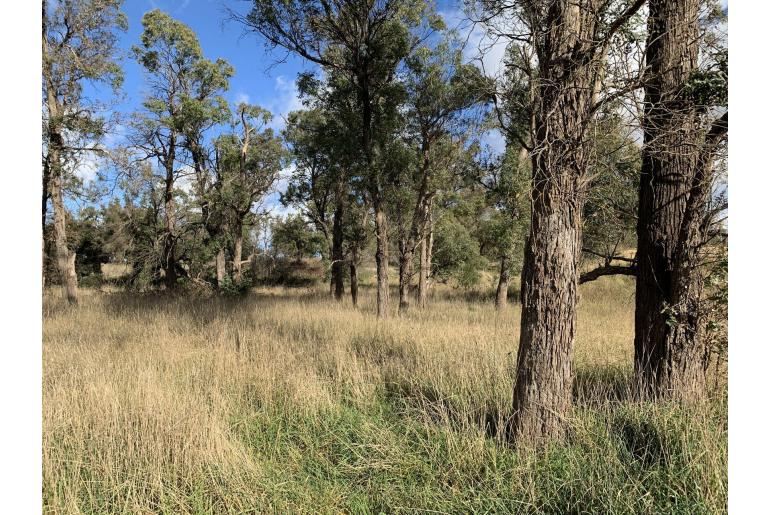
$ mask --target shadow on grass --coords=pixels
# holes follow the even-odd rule
[[[385,384],[384,399],[398,411],[404,412],[419,413],[426,422],[437,424],[445,424],[455,429],[476,429],[482,432],[486,437],[499,441],[505,440],[507,428],[512,414],[509,410],[503,410],[498,406],[488,404],[474,407],[463,406],[458,402],[444,395],[433,386],[428,384],[419,384],[403,382],[390,382]]]
[[[259,317],[255,316],[262,308],[284,305],[300,302],[311,302],[319,297],[318,292],[297,290],[292,292],[266,294],[258,292],[251,292],[235,297],[224,296],[217,294],[205,296],[192,296],[179,293],[154,292],[150,293],[122,292],[108,293],[104,294],[103,301],[104,310],[109,316],[117,319],[152,320],[167,318],[173,319],[175,325],[198,329],[223,320],[237,321],[238,327],[247,330],[256,330],[261,323]]]
[[[490,403],[481,403],[469,406],[463,399],[458,399],[448,396],[433,385],[405,381],[385,382],[385,397],[388,402],[403,411],[417,412],[423,415],[427,422],[438,424],[447,424],[455,428],[475,428],[481,431],[489,438],[499,441],[509,441],[512,407],[507,406],[503,407]],[[575,408],[601,409],[618,405],[633,400],[633,391],[631,387],[631,371],[621,367],[604,367],[576,371],[574,379],[573,400]],[[632,448],[638,449],[646,435],[645,429],[619,431],[626,434]]]
[[[575,370],[573,380],[573,402],[575,406],[596,407],[621,403],[632,399],[634,395],[632,385],[633,376],[631,368],[615,365],[609,366],[596,366],[589,368],[582,368]]]

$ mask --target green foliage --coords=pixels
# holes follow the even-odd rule
[[[296,214],[287,216],[284,220],[279,220],[274,223],[272,227],[272,241],[274,249],[288,257],[294,257],[296,261],[301,261],[303,257],[313,256],[320,253],[324,247],[325,241],[322,235],[317,232],[310,229],[307,222],[303,219],[301,215]]]
[[[640,148],[625,132],[618,114],[602,115],[595,123],[594,131],[595,137],[593,149],[593,182],[588,190],[584,211],[584,247],[603,256],[614,256],[635,244],[636,217],[638,206],[638,189],[641,166]]]
[[[707,269],[705,280],[705,298],[702,308],[704,316],[704,337],[706,341],[710,361],[718,366],[726,361],[728,349],[728,251],[726,243],[716,243],[712,258],[714,262]]]
[[[432,268],[432,275],[443,282],[451,278],[455,279],[461,287],[468,288],[474,286],[479,282],[481,270],[486,266],[486,260],[480,255],[478,242],[474,239],[469,230],[450,213],[446,213],[436,222]]]
[[[218,290],[220,294],[226,297],[237,297],[242,296],[248,293],[252,286],[252,281],[250,277],[246,276],[239,282],[235,282],[230,275],[225,275],[224,279],[218,286]]]
[[[712,64],[706,68],[696,70],[691,75],[683,88],[683,94],[697,105],[705,107],[722,106],[726,106],[728,97],[728,53],[726,49],[719,49],[712,57]]]

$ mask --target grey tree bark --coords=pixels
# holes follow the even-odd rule
[[[503,255],[500,260],[500,272],[495,299],[495,306],[496,310],[502,310],[507,304],[508,289],[509,283],[510,261],[508,255]]]
[[[388,237],[387,216],[384,209],[379,195],[374,198],[374,203],[376,247],[375,257],[377,282],[376,301],[377,317],[383,319],[388,318],[390,301],[388,273]]]
[[[236,219],[234,230],[234,245],[233,260],[234,282],[239,285],[242,281],[242,259],[243,237],[243,227],[241,221]]]
[[[357,306],[358,296],[358,277],[357,273],[358,259],[358,254],[355,247],[351,249],[351,258],[349,263],[350,281],[350,286],[351,300],[354,307]]]
[[[341,301],[344,295],[344,265],[343,244],[344,236],[343,232],[344,200],[344,195],[339,186],[336,196],[335,209],[333,217],[332,238],[332,253],[331,282],[333,286],[333,293],[334,297],[337,301]]]
[[[549,2],[547,10],[531,5],[522,14],[533,32],[534,44],[538,65],[535,100],[532,110],[530,155],[532,163],[532,217],[522,273],[522,294],[521,328],[513,402],[513,416],[508,430],[510,438],[534,444],[563,437],[572,400],[572,359],[576,322],[578,267],[582,243],[581,220],[587,183],[585,165],[590,142],[584,135],[594,113],[597,87],[611,36],[644,4],[643,0],[634,1],[606,29],[599,21],[608,4],[600,0],[579,0],[572,2]]]
[[[428,209],[427,220],[424,228],[420,246],[420,266],[417,295],[417,302],[420,309],[426,308],[427,304],[429,285],[432,257],[433,239],[433,227],[432,210]]]
[[[645,83],[644,143],[639,198],[636,305],[635,318],[635,372],[642,395],[683,400],[699,400],[706,392],[707,353],[701,333],[702,318],[700,311],[703,283],[700,252],[709,226],[705,211],[706,202],[711,190],[713,150],[727,133],[727,113],[716,121],[708,132],[700,128],[698,106],[683,93],[683,87],[698,66],[699,12],[701,0],[651,0],[649,4],[648,35],[646,58],[649,79]]]

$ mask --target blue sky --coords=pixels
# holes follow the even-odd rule
[[[128,55],[132,46],[138,44],[142,30],[141,19],[146,12],[158,8],[191,27],[196,32],[205,55],[209,59],[224,58],[234,66],[235,73],[226,96],[233,103],[244,101],[267,109],[274,114],[273,127],[277,130],[283,129],[285,116],[293,110],[303,108],[297,96],[295,81],[298,73],[314,67],[311,63],[277,49],[271,52],[256,35],[243,33],[241,26],[228,20],[225,6],[247,13],[250,3],[242,1],[204,0],[126,0],[123,9],[128,18],[128,31],[120,35],[120,46],[124,54],[122,62],[125,78],[122,95],[114,109],[127,115],[141,107],[144,90],[144,78],[141,67]],[[440,0],[437,6],[450,27],[459,27],[466,35],[471,27],[462,20],[460,0]],[[94,178],[99,167],[96,161],[86,161],[77,173],[86,180]],[[485,58],[486,69],[497,70],[502,57],[502,45]],[[482,35],[479,29],[471,34],[466,54],[468,60],[474,56]],[[267,206],[277,213],[286,212],[277,201],[279,193],[273,192],[266,201]],[[102,86],[96,89],[90,88],[89,94],[105,100],[113,98],[108,87]],[[105,143],[110,146],[121,142],[121,126],[106,139]],[[494,149],[503,150],[502,136],[494,134],[487,140]]]

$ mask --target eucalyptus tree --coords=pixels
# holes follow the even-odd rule
[[[697,400],[705,394],[707,355],[704,334],[704,266],[708,260],[709,246],[721,232],[720,219],[726,206],[723,197],[715,193],[716,163],[721,157],[728,131],[726,50],[714,38],[712,25],[704,10],[716,7],[717,18],[721,18],[722,7],[703,0],[650,0],[646,54],[645,106],[643,123],[644,141],[639,197],[636,309],[635,320],[635,371],[644,393],[662,397]]]
[[[121,10],[122,0],[63,0],[50,4],[46,0],[42,1],[42,82],[43,104],[43,172],[42,223],[45,228],[48,201],[51,200],[54,213],[54,236],[58,269],[65,297],[70,304],[77,303],[77,278],[74,264],[76,255],[69,251],[66,230],[65,187],[78,156],[87,153],[101,152],[100,140],[108,128],[107,120],[100,116],[100,105],[84,95],[84,86],[88,83],[108,83],[116,92],[121,86],[123,74],[117,62],[118,51],[117,32],[127,28],[127,21]]]
[[[286,162],[286,153],[282,140],[268,125],[272,118],[271,113],[257,106],[242,103],[237,106],[236,113],[231,123],[232,130],[216,139],[216,167],[218,184],[218,201],[227,214],[227,224],[232,234],[234,279],[237,285],[242,281],[242,256],[244,227],[249,223],[248,218],[255,204],[262,199],[274,184]],[[219,256],[224,250],[220,249]]]
[[[532,222],[526,246],[522,276],[521,329],[510,436],[535,443],[564,435],[566,417],[572,402],[572,356],[575,334],[583,203],[590,178],[588,163],[590,144],[587,128],[609,93],[603,84],[607,56],[620,31],[641,8],[645,0],[611,1],[606,0],[548,1],[526,0],[494,0],[475,3],[491,31],[522,48],[523,59],[519,69],[529,84],[530,106],[521,117],[529,121],[527,133],[520,131],[515,123],[508,126],[510,136],[527,149],[532,161]]]
[[[510,276],[514,269],[520,267],[526,233],[529,228],[529,166],[526,151],[514,142],[509,142],[503,155],[482,166],[477,167],[481,175],[476,179],[486,190],[487,213],[481,221],[478,237],[482,243],[483,253],[499,262],[499,273],[494,304],[497,310],[501,310],[507,305]]]
[[[314,0],[254,0],[251,11],[246,15],[233,14],[246,28],[260,34],[270,46],[283,48],[345,78],[353,88],[360,119],[357,147],[359,152],[361,174],[366,177],[366,186],[374,212],[377,251],[375,255],[377,274],[377,317],[386,318],[389,310],[388,271],[388,228],[384,197],[385,183],[378,161],[382,154],[381,142],[387,139],[387,131],[392,128],[390,121],[398,112],[398,104],[404,100],[396,84],[396,74],[403,60],[440,21],[430,13],[428,4],[423,0],[334,0],[330,2]]]
[[[407,132],[416,149],[417,161],[411,181],[414,190],[413,205],[408,211],[411,215],[400,249],[399,264],[399,312],[408,310],[409,304],[408,285],[413,273],[415,247],[428,239],[431,206],[439,186],[447,180],[446,174],[451,168],[450,160],[459,157],[455,143],[463,134],[465,138],[473,123],[473,113],[469,111],[487,96],[489,85],[476,66],[462,63],[462,52],[450,37],[439,41],[433,48],[422,46],[416,49],[405,60],[406,66],[403,80],[408,99],[406,105]],[[424,308],[427,298],[427,253],[423,253],[420,264],[421,270],[418,286],[418,304]]]
[[[227,213],[221,201],[222,186],[219,174],[216,169],[215,155],[216,151],[212,142],[213,132],[221,128],[221,125],[230,121],[232,114],[228,103],[222,94],[229,88],[229,79],[234,73],[234,69],[225,61],[219,58],[215,63],[204,59],[197,64],[193,72],[190,91],[182,94],[180,111],[183,115],[181,132],[183,136],[182,144],[187,157],[185,164],[193,169],[192,189],[197,206],[200,211],[200,224],[202,231],[200,244],[201,251],[196,253],[204,262],[210,259],[212,247],[216,256],[217,281],[220,286],[224,275],[224,243],[226,239],[227,221]]]
[[[330,289],[335,299],[341,300],[344,293],[345,258],[344,245],[344,226],[353,177],[359,155],[355,147],[351,148],[350,141],[357,138],[356,130],[360,123],[350,82],[338,74],[331,72],[322,83],[310,74],[304,74],[299,82],[299,88],[309,109],[290,114],[285,135],[287,142],[291,147],[295,165],[286,191],[282,196],[282,202],[298,205],[326,239],[331,263],[331,274]]]
[[[179,272],[185,271],[178,263],[177,241],[180,237],[175,201],[180,180],[197,176],[202,182],[205,169],[202,146],[203,132],[226,112],[220,93],[228,88],[228,81],[234,70],[225,60],[210,61],[205,58],[196,35],[188,26],[157,9],[145,14],[142,19],[143,30],[140,45],[133,47],[133,55],[146,72],[148,92],[133,122],[132,146],[140,153],[140,159],[154,162],[158,169],[158,178],[163,184],[163,212],[164,226],[160,236],[160,267],[164,274],[166,288],[175,288]]]

